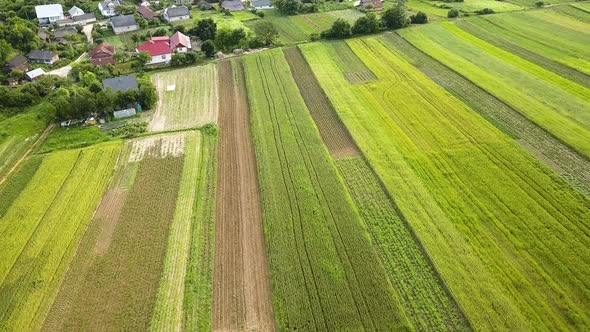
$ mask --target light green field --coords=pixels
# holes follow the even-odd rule
[[[206,18],[212,18],[217,25],[217,29],[234,29],[243,28],[248,31],[249,29],[245,22],[254,21],[259,19],[259,17],[249,11],[242,11],[232,12],[232,16],[227,16],[217,11],[203,11],[196,9],[191,10],[191,20],[178,21],[174,25],[183,25],[187,27],[193,27],[200,20]],[[218,4],[213,5],[218,9]]]
[[[313,43],[301,46],[308,61],[338,113],[424,247],[475,330],[528,330],[532,328],[561,329],[584,329],[590,327],[590,318],[585,312],[588,305],[590,280],[585,273],[590,263],[579,251],[588,252],[588,235],[590,217],[589,202],[551,171],[474,112],[426,77],[388,48],[379,37],[355,39],[348,42],[352,49],[378,77],[379,81],[351,85],[333,60],[339,55],[324,44]]]
[[[452,2],[448,3],[440,1],[428,1],[434,5],[446,5],[457,9],[462,12],[467,13],[472,13],[482,9],[487,8],[494,10],[496,12],[505,12],[525,9],[523,7],[509,2],[500,1],[492,0],[466,0],[462,2]]]
[[[0,320],[2,329],[17,330],[38,329],[57,293],[62,279],[77,248],[80,239],[101,197],[113,168],[119,147],[117,142],[81,150],[71,150],[53,153],[45,157],[29,182],[0,220],[0,240],[2,247],[0,254]]]
[[[556,74],[474,37],[451,23],[440,24],[402,30],[400,34],[416,47],[458,72],[508,104],[582,154],[590,157],[590,112],[586,112],[590,106],[590,90],[582,86],[565,79]]]
[[[331,330],[356,330],[376,328],[390,330],[406,327],[407,323],[383,268],[340,177],[316,129],[292,76],[288,65],[280,48],[244,57],[245,74],[250,106],[252,132],[256,152],[258,173],[262,196],[263,216],[270,266],[275,320],[278,329]]]

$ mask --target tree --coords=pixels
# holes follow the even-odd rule
[[[215,21],[210,18],[206,18],[208,19],[203,19],[198,21],[196,26],[188,31],[189,33],[198,37],[202,41],[211,40],[215,40],[217,28]]]
[[[10,44],[4,40],[0,40],[0,64],[2,64],[9,60],[8,58],[13,52],[13,50]]]
[[[272,5],[281,13],[287,15],[293,15],[297,14],[300,8],[301,2],[298,0],[272,0]]]
[[[379,31],[381,27],[381,25],[375,14],[369,12],[367,15],[358,19],[355,22],[351,30],[352,33],[356,35],[369,34],[375,33]]]
[[[254,30],[257,37],[263,41],[264,45],[268,45],[272,44],[274,40],[278,37],[279,33],[273,24],[269,21],[264,20],[259,22],[254,26]]]
[[[459,16],[459,11],[457,9],[453,8],[454,9],[449,10],[447,16],[449,18],[455,18]]]
[[[410,18],[411,23],[414,24],[424,24],[428,23],[428,19],[426,14],[423,12],[419,11],[416,15],[412,15]]]
[[[543,1],[539,1],[535,3],[536,7],[539,8],[543,7],[545,4]]]
[[[246,35],[245,31],[241,28],[232,30],[224,29],[218,31],[215,40],[215,44],[217,48],[226,52],[230,52],[234,49],[237,48],[240,43],[243,39],[246,39]]]
[[[137,96],[137,101],[141,104],[144,109],[152,109],[156,105],[158,98],[155,87],[150,79],[146,77],[139,79],[138,86],[139,90]]]
[[[337,19],[333,24],[331,28],[322,32],[321,34],[322,38],[331,39],[342,38],[346,38],[351,36],[351,25],[346,20],[342,19]]]
[[[484,9],[476,11],[477,14],[480,15],[494,14],[496,12],[492,9],[488,8],[484,8]]]
[[[206,40],[201,46],[201,51],[203,51],[207,57],[212,57],[215,53],[215,45],[213,41],[211,40]]]
[[[151,56],[146,52],[139,52],[136,59],[136,65],[139,70],[141,70],[150,62],[151,58]]]
[[[383,14],[381,18],[383,26],[388,29],[397,29],[405,27],[408,25],[408,19],[407,19],[404,6],[398,4],[398,6],[386,10]]]

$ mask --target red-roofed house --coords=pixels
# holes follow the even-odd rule
[[[90,62],[94,65],[98,66],[110,64],[115,64],[114,58],[115,50],[113,46],[105,42],[103,42],[89,52]]]
[[[169,63],[172,57],[172,54],[176,52],[186,52],[191,48],[190,39],[185,35],[177,31],[172,37],[162,36],[164,37],[154,37],[136,48],[137,52],[147,52],[151,57],[149,64]]]

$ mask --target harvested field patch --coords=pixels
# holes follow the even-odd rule
[[[184,132],[179,134],[176,134],[160,136],[154,136],[138,139],[133,141],[128,161],[129,163],[138,162],[149,156],[154,158],[179,157],[184,154],[185,146],[185,136]]]
[[[231,61],[222,61],[219,65],[220,103],[218,180],[217,193],[214,280],[213,295],[213,330],[240,330],[273,331],[274,327],[269,272],[263,229],[262,212],[255,157],[250,130],[247,105],[241,61],[235,60],[233,70]]]
[[[148,131],[157,131],[187,129],[217,122],[218,99],[217,94],[217,76],[214,64],[174,70],[156,74],[153,78],[159,97],[158,105],[154,115],[148,127]],[[174,91],[167,91],[167,86],[175,85]]]
[[[117,207],[112,205],[114,197],[107,197],[102,201],[107,205],[92,221],[88,229],[44,324],[43,329],[49,331],[102,329],[145,330],[149,328],[163,269],[170,224],[173,219],[178,195],[183,163],[183,157],[174,157],[156,158],[148,154],[139,163],[135,180],[124,198],[116,226],[109,218],[116,217]],[[125,167],[134,167],[137,163],[123,163],[118,166]],[[112,185],[119,183],[118,179],[112,179]],[[123,170],[117,170],[116,175],[124,174]]]
[[[318,128],[321,137],[333,158],[338,159],[359,155],[356,145],[338,117],[330,102],[324,93],[311,70],[302,55],[299,49],[295,48],[284,49],[283,51],[291,69],[295,81],[308,109]]]

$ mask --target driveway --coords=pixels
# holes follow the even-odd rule
[[[56,76],[65,77],[64,78],[68,76],[72,68],[71,64],[68,65],[51,71],[50,71],[46,74],[50,75],[54,75]],[[85,52],[79,57],[71,63],[75,63],[81,61],[88,54]]]

